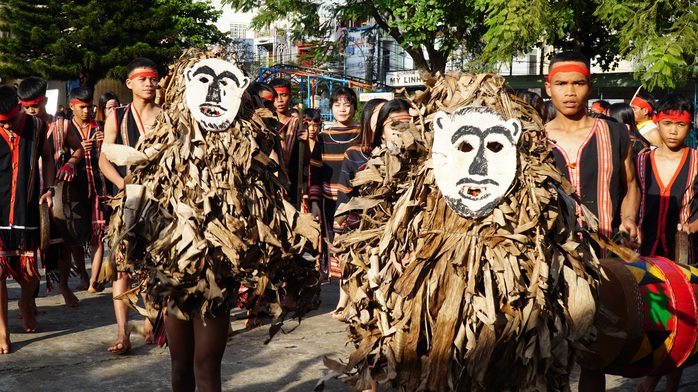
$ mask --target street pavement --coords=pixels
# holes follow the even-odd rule
[[[81,302],[75,308],[64,306],[62,298],[57,292],[46,293],[44,282],[40,285],[40,295],[37,300],[39,328],[37,333],[27,334],[22,331],[16,304],[19,294],[19,284],[8,279],[9,302],[9,320],[13,353],[0,356],[0,391],[132,391],[153,392],[170,390],[170,363],[167,349],[145,344],[141,336],[132,336],[133,349],[126,355],[120,356],[107,352],[108,345],[114,343],[116,329],[113,311],[110,286],[101,294],[91,294],[84,291],[76,293]],[[239,392],[313,391],[319,380],[330,372],[322,363],[323,355],[338,359],[346,359],[351,351],[351,345],[347,345],[346,325],[335,320],[329,314],[337,302],[339,288],[336,283],[322,285],[322,306],[304,318],[300,324],[294,321],[285,323],[284,333],[278,333],[268,345],[263,344],[268,335],[268,324],[253,330],[245,330],[242,310],[233,311],[233,327],[235,331],[229,340],[222,364],[223,390]],[[632,392],[640,380],[607,376],[607,391]],[[681,387],[681,391],[698,391],[698,366],[684,371]],[[330,379],[325,384],[324,391],[351,391],[337,379]],[[578,370],[572,376],[572,390],[577,391]],[[132,311],[132,320],[140,324],[144,318]],[[71,288],[78,284],[77,279],[71,277]],[[657,390],[664,391],[663,380]],[[396,391],[381,388],[380,391]]]

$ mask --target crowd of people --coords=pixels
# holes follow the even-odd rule
[[[94,106],[92,91],[81,86],[70,91],[69,106],[72,116],[46,113],[46,80],[29,76],[16,86],[0,86],[0,287],[0,355],[12,352],[8,324],[6,277],[13,277],[21,284],[21,297],[18,303],[24,331],[33,333],[38,327],[35,301],[39,286],[38,256],[41,203],[51,207],[56,202],[55,181],[78,182],[91,206],[90,237],[82,244],[67,239],[52,223],[50,249],[41,255],[49,288],[55,280],[67,306],[77,306],[79,301],[67,283],[73,268],[81,281],[75,289],[102,292],[106,278],[100,276],[105,249],[103,238],[110,219],[106,199],[124,188],[124,180],[132,168],[113,164],[100,152],[103,142],[135,146],[142,135],[148,134],[161,110],[155,102],[158,80],[157,65],[142,57],[129,64],[126,85],[132,93],[129,105],[121,106],[116,94],[105,92]],[[589,60],[577,52],[563,52],[552,57],[545,87],[549,101],[527,90],[516,94],[539,112],[560,172],[570,181],[584,206],[597,216],[601,233],[610,238],[624,231],[624,244],[647,256],[664,256],[674,260],[675,238],[679,231],[692,235],[698,230],[698,204],[693,197],[698,189],[698,152],[685,144],[693,123],[693,104],[683,96],[671,93],[658,101],[643,91],[622,104],[597,101],[589,108],[588,102],[592,87]],[[341,256],[330,251],[334,236],[356,228],[360,212],[340,208],[359,192],[351,182],[369,159],[374,148],[384,148],[393,154],[400,154],[396,124],[413,121],[409,101],[377,99],[366,102],[356,122],[357,94],[348,86],[333,90],[330,99],[333,121],[324,125],[319,110],[294,106],[293,85],[279,77],[266,83],[253,82],[247,90],[259,96],[262,107],[274,112],[265,124],[278,133],[283,155],[275,158],[285,169],[290,183],[285,196],[296,208],[311,213],[321,224],[326,245],[317,266],[327,278],[343,279]],[[108,350],[119,355],[131,350],[128,304],[114,299],[118,342]],[[603,374],[583,370],[579,390],[603,390]],[[113,297],[120,295],[132,288],[131,276],[122,270],[113,272]],[[348,298],[340,284],[340,300],[331,316],[343,322]],[[681,375],[681,367],[668,376],[667,391],[676,391]],[[155,343],[157,331],[146,321],[146,343]],[[653,390],[659,378],[647,378],[639,388],[644,391]],[[91,256],[91,276],[85,269],[85,249]],[[600,257],[606,256],[604,249],[595,249]],[[257,321],[257,308],[249,316]]]

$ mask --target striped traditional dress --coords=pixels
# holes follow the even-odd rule
[[[320,201],[323,198],[335,201],[337,200],[337,189],[342,164],[346,150],[353,145],[359,143],[360,129],[360,125],[344,127],[334,126],[324,130],[318,134],[315,148],[312,153],[310,162],[311,168],[311,184],[309,190],[309,196],[310,200]]]
[[[317,137],[317,141],[311,155],[310,166],[310,184],[308,193],[310,201],[316,201],[320,203],[322,211],[322,225],[324,237],[331,243],[334,239],[334,231],[333,227],[337,201],[339,180],[345,153],[348,148],[360,142],[361,127],[358,125],[346,127],[333,126],[320,132]],[[328,255],[330,277],[341,277],[342,272],[339,261],[334,255]]]
[[[358,172],[364,169],[369,156],[371,148],[358,145],[353,145],[345,152],[341,170],[337,187],[338,193],[337,204],[337,208],[344,204],[348,203],[351,198],[359,195],[358,188],[352,187],[352,182]],[[349,212],[341,230],[352,229],[358,227],[358,214],[355,212]]]

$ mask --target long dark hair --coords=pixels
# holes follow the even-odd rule
[[[102,123],[106,120],[106,116],[105,112],[106,108],[106,104],[111,100],[116,100],[118,104],[120,102],[117,96],[112,92],[104,92],[99,98],[95,118],[95,120]]]
[[[383,135],[384,127],[383,123],[389,118],[391,113],[402,112],[409,112],[410,105],[407,101],[399,99],[395,99],[390,101],[383,105],[379,112],[375,131],[374,131],[372,147],[376,147],[381,145]]]
[[[360,139],[362,148],[368,148],[373,140],[374,130],[371,126],[371,120],[374,110],[380,105],[389,101],[387,99],[379,98],[375,98],[366,102],[363,107],[360,115],[361,137]]]
[[[645,149],[650,147],[650,143],[639,133],[635,119],[635,114],[630,104],[624,103],[613,103],[608,107],[607,112],[609,116],[615,119],[619,122],[627,125],[634,155]]]

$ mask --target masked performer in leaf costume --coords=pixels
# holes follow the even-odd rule
[[[240,285],[250,288],[249,303],[255,303],[259,296],[265,297],[275,318],[271,332],[277,331],[286,312],[280,305],[280,297],[291,295],[297,305],[295,316],[299,317],[317,305],[320,278],[313,261],[300,257],[305,250],[318,248],[319,228],[308,214],[299,214],[280,194],[287,175],[271,157],[281,152],[278,135],[266,128],[261,115],[272,115],[265,109],[255,111],[254,98],[245,92],[250,80],[231,63],[213,54],[192,51],[184,54],[161,83],[164,93],[163,110],[153,131],[139,140],[138,151],[116,145],[105,145],[105,154],[116,163],[136,165],[126,182],[125,190],[112,201],[115,210],[110,226],[112,249],[123,253],[123,260],[133,260],[132,270],[141,275],[141,286],[121,296],[135,307],[139,290],[145,294],[146,309],[139,309],[151,318],[160,308],[165,310],[165,322],[172,359],[172,385],[174,390],[194,390],[195,382],[200,389],[220,388],[220,363],[226,344],[230,307],[236,302]]]
[[[375,150],[365,169],[357,174],[354,185],[362,185],[361,197],[352,199],[347,207],[364,211],[360,229],[340,237],[334,245],[348,253],[349,278],[344,287],[352,299],[348,312],[351,338],[359,345],[346,365],[326,359],[327,366],[349,375],[348,380],[356,389],[369,389],[371,377],[380,383],[395,383],[404,391],[433,391],[566,390],[576,348],[594,333],[595,293],[599,271],[598,260],[576,230],[575,205],[570,184],[558,172],[540,120],[534,109],[507,94],[502,77],[489,75],[450,74],[412,100],[420,114],[418,123],[402,128],[402,151],[398,156]],[[597,236],[595,217],[585,216],[591,229],[583,234],[611,247]]]

